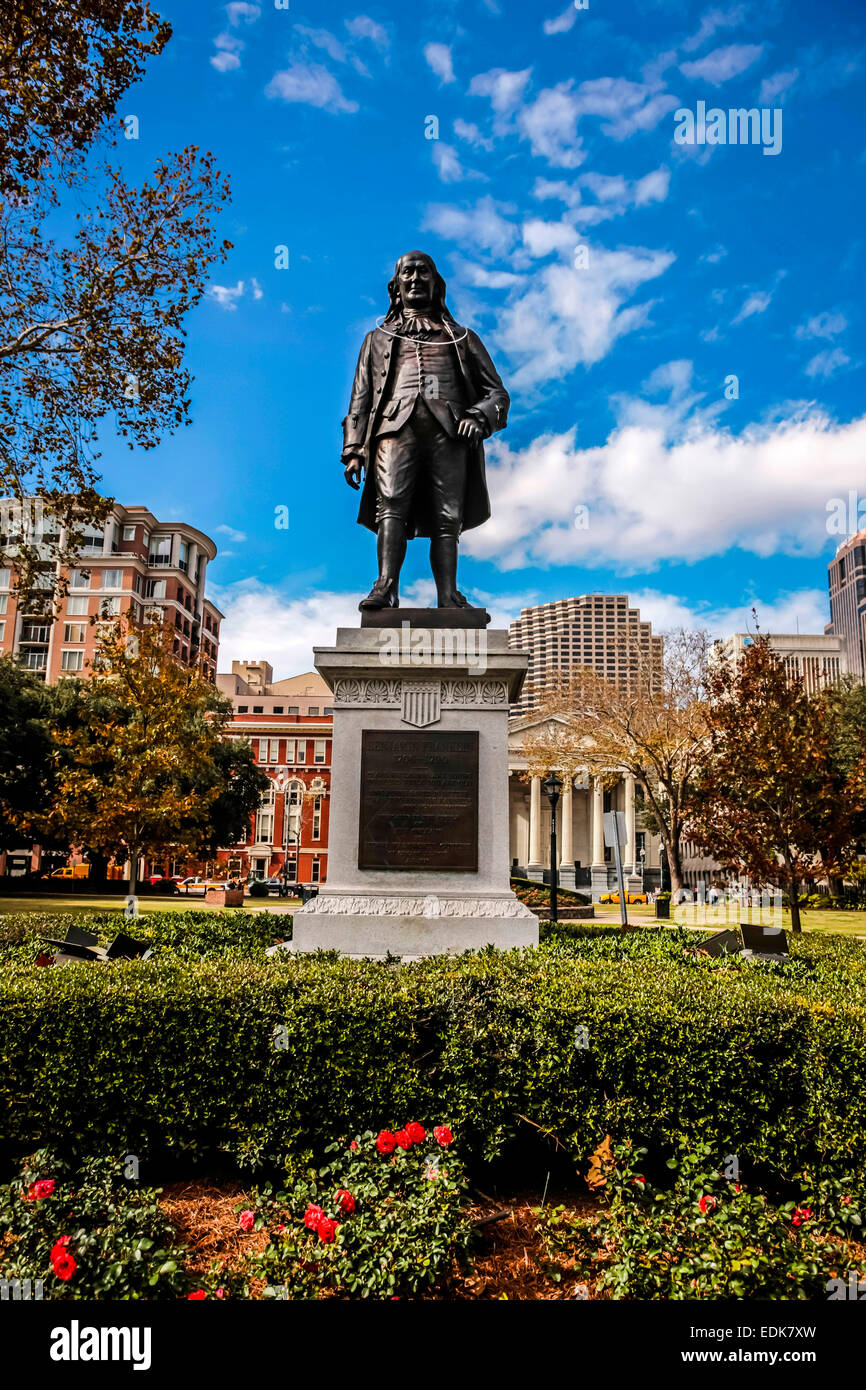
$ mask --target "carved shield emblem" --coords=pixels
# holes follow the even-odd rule
[[[440,721],[440,683],[428,681],[404,682],[402,693],[402,721],[417,727],[422,727]]]

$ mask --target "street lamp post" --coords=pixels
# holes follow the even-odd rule
[[[558,922],[558,881],[556,831],[556,810],[563,784],[554,772],[542,784],[548,797],[551,809],[550,864],[550,922]]]

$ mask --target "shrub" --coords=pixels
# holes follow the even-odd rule
[[[862,1166],[866,1143],[866,952],[859,941],[808,935],[792,943],[791,961],[776,964],[703,957],[685,950],[695,935],[652,927],[632,934],[598,926],[529,951],[483,951],[401,965],[320,955],[266,957],[261,946],[193,952],[188,935],[170,947],[164,939],[152,960],[41,969],[30,958],[6,963],[0,976],[0,1138],[23,1153],[60,1134],[66,1144],[142,1155],[169,1148],[202,1158],[218,1149],[253,1162],[320,1155],[335,1132],[356,1133],[377,1126],[382,1115],[448,1113],[460,1129],[462,1153],[471,1161],[496,1158],[519,1133],[552,1132],[578,1161],[608,1132],[668,1150],[681,1139],[732,1144],[731,1150],[787,1174],[807,1165],[827,1176]],[[205,930],[234,929],[229,913]]]
[[[182,1299],[195,1289],[215,1288],[215,1276],[209,1280],[193,1279],[183,1268],[184,1250],[175,1244],[175,1231],[157,1204],[160,1192],[126,1180],[116,1159],[93,1158],[74,1170],[48,1151],[40,1151],[24,1162],[19,1178],[0,1190],[0,1258],[4,1280],[42,1280],[44,1299]]]
[[[688,1146],[684,1141],[668,1164],[676,1176],[672,1188],[658,1192],[640,1169],[647,1152],[627,1142],[613,1147],[613,1165],[607,1167],[609,1203],[606,1215],[594,1225],[577,1218],[570,1222],[559,1209],[541,1218],[548,1254],[572,1256],[587,1277],[598,1276],[598,1287],[618,1299],[662,1300],[739,1299],[807,1299],[825,1296],[828,1279],[852,1268],[848,1254],[828,1241],[826,1211],[791,1200],[776,1208],[762,1195],[720,1172],[709,1145]]]
[[[254,879],[249,882],[247,886],[247,894],[252,898],[265,898],[269,896],[269,889],[267,884],[264,880],[258,879]]]
[[[429,1134],[416,1122],[390,1130],[364,1132],[350,1143],[330,1144],[325,1153],[336,1155],[329,1164],[275,1195],[268,1189],[257,1195],[256,1228],[267,1228],[270,1238],[267,1248],[253,1260],[252,1272],[266,1282],[266,1297],[317,1298],[325,1292],[356,1299],[384,1299],[416,1294],[433,1285],[467,1247],[471,1228],[464,1214],[465,1182],[462,1165],[451,1147],[452,1135],[447,1126],[435,1126]]]

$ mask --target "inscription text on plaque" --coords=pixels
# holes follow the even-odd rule
[[[436,732],[396,730],[363,730],[362,737],[358,868],[365,869],[478,871],[478,731]]]

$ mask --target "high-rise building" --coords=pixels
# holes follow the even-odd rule
[[[591,594],[556,601],[523,609],[519,618],[510,624],[509,646],[528,652],[530,659],[524,691],[513,712],[519,717],[538,704],[539,693],[579,666],[588,667],[618,688],[627,689],[641,669],[650,668],[660,690],[662,682],[663,638],[652,634],[650,622],[641,620],[639,610],[630,606],[626,595]]]
[[[828,567],[828,574],[831,620],[825,627],[825,634],[842,636],[847,639],[848,672],[861,680],[866,680],[866,530],[861,530],[841,543]]]
[[[830,634],[799,634],[768,634],[769,646],[782,663],[789,678],[801,678],[806,692],[812,694],[835,683],[848,673],[847,644],[845,636]],[[749,634],[736,633],[715,643],[715,651],[738,661],[754,638]]]
[[[205,596],[206,567],[218,551],[213,539],[184,522],[161,522],[144,506],[126,506],[116,503],[103,526],[87,528],[75,565],[65,567],[49,559],[48,541],[64,543],[55,521],[35,507],[32,532],[35,545],[47,556],[30,592],[15,592],[12,567],[0,568],[0,653],[13,653],[24,665],[50,682],[86,671],[98,645],[98,628],[90,619],[126,616],[138,623],[150,612],[174,626],[173,650],[182,662],[201,671],[206,679],[215,681],[222,612]],[[40,599],[46,590],[58,591],[58,580],[62,577],[69,591],[59,601],[54,622],[48,619]],[[7,538],[0,535],[0,547],[6,546]]]

